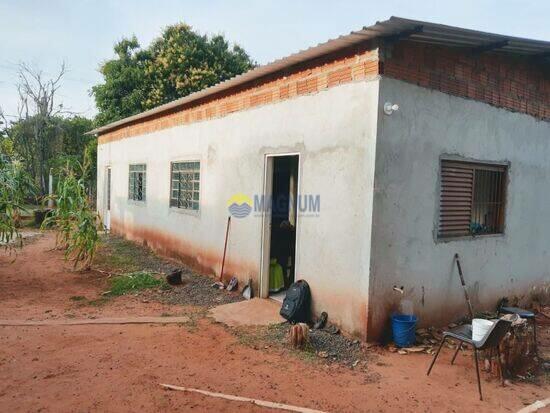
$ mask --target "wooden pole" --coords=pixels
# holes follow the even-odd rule
[[[457,254],[456,252],[454,257],[456,261],[461,283],[462,285],[466,301],[468,306],[470,317],[472,320],[474,317],[472,305],[466,288],[466,287],[464,279],[460,262],[458,252]]]
[[[220,393],[217,393],[204,390],[159,383],[160,386],[166,389],[178,391],[197,393],[211,397],[240,402],[250,403],[267,408],[283,410],[302,413],[326,413],[319,410],[285,404],[274,402],[238,396]]]
[[[230,229],[231,216],[228,216],[227,224],[226,229],[225,239],[223,255],[221,268],[220,277],[219,281],[223,281],[223,274],[225,262],[227,245],[228,239],[229,227]]]

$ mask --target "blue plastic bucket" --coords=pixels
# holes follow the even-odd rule
[[[391,318],[392,323],[393,339],[395,343],[398,347],[406,347],[411,346],[415,344],[415,333],[417,318],[415,315],[411,315],[393,314]]]

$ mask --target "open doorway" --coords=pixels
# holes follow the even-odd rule
[[[299,155],[278,155],[268,157],[266,168],[266,188],[265,199],[270,205],[264,217],[268,229],[264,233],[264,273],[268,276],[263,279],[267,287],[267,295],[277,300],[282,301],[286,295],[286,291],[295,280],[295,271],[297,214],[298,177]]]

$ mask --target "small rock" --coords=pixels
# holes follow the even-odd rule
[[[405,355],[409,353],[405,350],[401,350],[403,349],[396,351],[399,353],[397,354]]]
[[[316,354],[320,357],[323,358],[328,358],[329,355],[327,351],[320,351]]]

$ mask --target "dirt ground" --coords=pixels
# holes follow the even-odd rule
[[[472,359],[466,352],[458,358],[455,366],[450,365],[451,349],[444,350],[430,377],[425,375],[431,356],[424,354],[401,355],[378,348],[371,349],[364,365],[359,369],[313,357],[304,357],[270,341],[252,340],[245,333],[214,323],[199,306],[185,304],[185,300],[159,299],[152,293],[105,299],[102,294],[108,287],[107,274],[98,272],[75,273],[65,261],[61,252],[52,250],[55,237],[49,233],[34,239],[20,251],[16,262],[0,251],[0,319],[36,320],[104,317],[190,315],[192,320],[182,325],[113,325],[0,327],[0,410],[12,412],[164,411],[225,412],[257,412],[270,410],[247,403],[229,401],[196,394],[163,390],[158,383],[164,383],[284,403],[332,412],[389,412],[398,411],[451,412],[515,412],[526,405],[550,396],[550,386],[519,383],[500,388],[498,380],[483,373],[484,403],[478,400]]]

